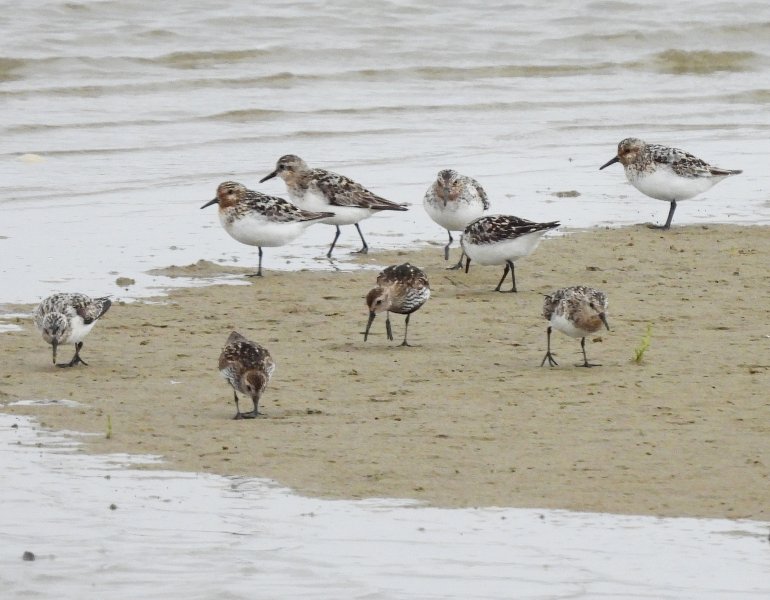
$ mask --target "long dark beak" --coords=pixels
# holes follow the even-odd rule
[[[601,166],[599,170],[601,170],[617,162],[620,160],[618,156],[616,156],[610,160],[602,166]]]
[[[605,326],[607,330],[610,330],[610,327],[606,318],[606,317],[605,313],[600,313],[599,316],[601,320]]]
[[[466,256],[465,273],[467,274],[469,270],[469,266],[471,261],[470,257]]]
[[[55,337],[52,341],[53,362],[53,364],[56,364],[56,356],[57,352],[58,342],[56,338]]]
[[[446,207],[450,196],[449,190],[444,187],[442,190],[442,192],[441,196],[443,200],[443,204],[445,208]]]
[[[214,198],[214,199],[201,206],[201,209],[205,208],[214,204],[218,202],[218,198]]]
[[[260,180],[260,183],[262,183],[277,176],[278,172],[278,170],[277,169],[272,172],[264,177]]]
[[[371,326],[376,316],[376,312],[370,312],[364,335],[364,340],[367,341],[368,336],[370,329]]]

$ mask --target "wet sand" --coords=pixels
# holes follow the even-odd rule
[[[177,290],[156,302],[116,303],[86,340],[82,355],[90,367],[54,369],[49,348],[27,320],[18,321],[24,330],[0,334],[0,403],[32,399],[76,399],[83,406],[4,406],[3,411],[36,415],[46,427],[98,433],[85,439],[87,451],[160,454],[167,460],[164,468],[267,477],[307,495],[344,498],[413,497],[438,506],[502,506],[556,508],[638,514],[769,519],[770,394],[769,229],[724,226],[682,227],[665,233],[640,227],[582,232],[545,240],[535,254],[517,264],[518,295],[493,292],[503,268],[472,266],[470,274],[446,270],[440,245],[415,252],[372,253],[359,261],[371,267],[409,261],[427,270],[434,296],[410,321],[410,348],[399,347],[404,317],[392,315],[396,343],[385,340],[383,317],[376,318],[368,342],[362,336],[367,315],[363,300],[378,272],[277,272],[266,253],[266,277],[243,284]],[[594,285],[609,293],[611,332],[602,332],[586,343],[589,359],[603,366],[589,369],[575,367],[581,358],[579,342],[555,331],[552,342],[560,367],[539,367],[545,351],[546,322],[541,316],[542,296],[556,288],[576,284]],[[268,347],[277,363],[275,376],[260,405],[267,417],[250,421],[233,421],[232,391],[215,370],[219,351],[232,328]],[[187,276],[253,272],[203,262],[167,271]],[[632,360],[650,323],[652,344],[639,365]],[[60,348],[60,359],[69,359],[71,348]],[[4,312],[32,309],[6,306]]]

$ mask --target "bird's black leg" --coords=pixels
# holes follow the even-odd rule
[[[239,400],[236,392],[234,390],[234,399],[236,407],[236,414],[233,418],[234,420],[247,419],[252,419],[261,414],[257,411],[258,399],[253,399],[254,405],[254,410],[249,412],[241,412],[239,406]]]
[[[672,200],[670,203],[670,208],[666,222],[663,226],[655,225],[650,225],[649,228],[656,229],[666,230],[670,229],[671,222],[675,211],[677,206],[676,200]]]
[[[501,286],[504,281],[506,278],[510,269],[509,262],[511,261],[507,261],[504,270],[503,274],[500,281],[494,291],[501,291]]]
[[[88,364],[80,357],[79,352],[83,345],[83,341],[75,343],[75,353],[73,357],[69,363],[60,363],[56,365],[57,367],[64,368],[72,367],[78,364],[82,364],[88,367]]]
[[[327,253],[327,258],[331,258],[333,250],[340,235],[341,231],[339,226],[336,226],[336,232],[332,243]]]
[[[236,392],[234,390],[234,399],[236,407],[236,415],[232,418],[236,420],[243,418],[239,408],[239,400]]]
[[[458,262],[454,266],[450,267],[448,267],[448,270],[459,270],[463,268],[463,260],[466,256],[464,250],[463,250],[460,258]]]
[[[259,399],[257,396],[256,398],[252,398],[254,407],[252,411],[244,413],[239,413],[241,414],[240,418],[247,419],[252,419],[257,417],[263,414],[258,411],[258,405]]]
[[[409,324],[410,317],[410,313],[406,315],[405,324],[405,334],[404,339],[401,345],[402,346],[410,346],[407,341],[408,324]]]
[[[550,325],[547,329],[547,352],[546,354],[541,362],[541,368],[545,363],[547,359],[550,366],[558,366],[558,364],[553,357],[550,348],[550,340],[552,329]]]
[[[258,271],[255,273],[247,275],[249,277],[262,277],[262,263],[263,251],[261,246],[258,246],[258,254],[259,258],[258,263]]]
[[[507,261],[510,268],[512,283],[512,287],[510,291],[514,293],[517,292],[515,276],[515,264],[511,261]]]
[[[668,230],[670,227],[673,216],[677,206],[676,200],[672,200],[670,206],[670,208],[668,216],[665,224],[663,228],[664,230]]]
[[[581,339],[581,347],[584,359],[584,363],[583,364],[575,365],[577,366],[584,367],[588,368],[598,366],[602,366],[599,364],[588,363],[585,348],[585,337],[582,338]]]
[[[449,251],[450,247],[453,242],[453,238],[450,230],[447,230],[449,238],[449,240],[447,244],[444,248],[445,260],[449,260]]]
[[[392,329],[389,317],[389,313],[390,312],[386,313],[386,330],[387,338],[389,341],[393,341],[394,337],[393,339]]]
[[[363,244],[362,248],[358,251],[355,253],[366,254],[367,254],[369,249],[362,232],[358,223],[356,223],[355,226],[358,232],[360,237]]]

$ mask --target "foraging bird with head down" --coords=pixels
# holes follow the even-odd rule
[[[393,336],[389,316],[390,312],[406,315],[404,340],[400,346],[410,346],[407,341],[408,327],[411,314],[424,305],[430,297],[430,288],[427,276],[422,270],[407,263],[399,265],[392,265],[384,269],[377,278],[377,286],[369,291],[366,297],[366,304],[369,310],[369,316],[364,335],[364,341],[368,339],[369,332],[377,313],[386,312],[386,332],[388,340],[393,341]]]
[[[34,314],[34,323],[42,335],[43,339],[52,346],[53,362],[57,367],[72,367],[78,364],[88,365],[79,355],[83,345],[83,341],[99,319],[108,311],[111,305],[111,301],[108,297],[104,297],[92,299],[85,294],[77,293],[57,293],[46,298],[37,307]],[[73,343],[75,347],[75,354],[69,363],[56,363],[57,349],[59,345]]]
[[[263,414],[258,411],[259,402],[275,370],[275,364],[268,350],[257,343],[249,340],[238,332],[232,331],[229,336],[219,358],[218,365],[220,373],[228,382],[234,390],[234,399],[236,407],[236,414],[233,419],[252,419]],[[239,406],[238,392],[249,396],[253,403],[253,410],[248,412],[241,412]]]

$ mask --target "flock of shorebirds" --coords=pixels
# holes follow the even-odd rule
[[[326,257],[331,257],[340,234],[340,225],[355,225],[363,245],[360,254],[369,250],[359,222],[381,211],[406,211],[406,206],[384,199],[345,176],[309,166],[297,155],[285,155],[277,161],[276,168],[259,183],[278,176],[285,182],[290,200],[264,194],[229,180],[218,185],[216,197],[200,208],[217,204],[221,225],[230,236],[242,243],[258,247],[259,261],[256,276],[262,276],[263,247],[283,246],[298,237],[308,227],[321,222],[337,228]],[[448,232],[449,240],[444,249],[444,258],[448,261],[453,232],[460,232],[461,255],[452,269],[469,268],[471,260],[483,265],[504,265],[503,273],[495,291],[516,292],[515,261],[532,253],[545,233],[559,226],[558,222],[539,223],[508,215],[483,215],[491,207],[486,193],[477,181],[450,169],[441,170],[425,194],[423,205],[429,217]],[[717,168],[682,150],[629,138],[620,141],[616,155],[599,169],[620,161],[628,180],[645,195],[671,203],[667,219],[661,229],[669,229],[678,202],[704,192],[723,179],[742,171]],[[47,298],[35,309],[34,320],[45,341],[53,347],[53,361],[59,368],[85,364],[80,354],[84,338],[111,306],[109,298],[92,299],[81,293],[58,293]],[[607,320],[608,300],[604,292],[583,285],[559,289],[545,297],[543,315],[547,321],[547,351],[540,365],[558,365],[551,351],[552,328],[580,340],[584,367],[598,366],[588,362],[585,349],[585,337],[609,325]],[[276,367],[268,350],[234,331],[229,336],[219,358],[219,371],[234,389],[237,419],[258,417],[258,403]],[[376,314],[384,312],[387,338],[393,340],[389,313],[405,314],[404,346],[408,346],[407,335],[410,316],[430,298],[429,280],[423,270],[407,263],[387,267],[377,276],[376,285],[366,296],[369,317],[363,338],[366,342]],[[68,363],[56,363],[57,347],[64,344],[75,344],[75,354]],[[254,407],[250,412],[241,412],[237,393],[250,397]],[[510,272],[511,289],[501,289]]]

